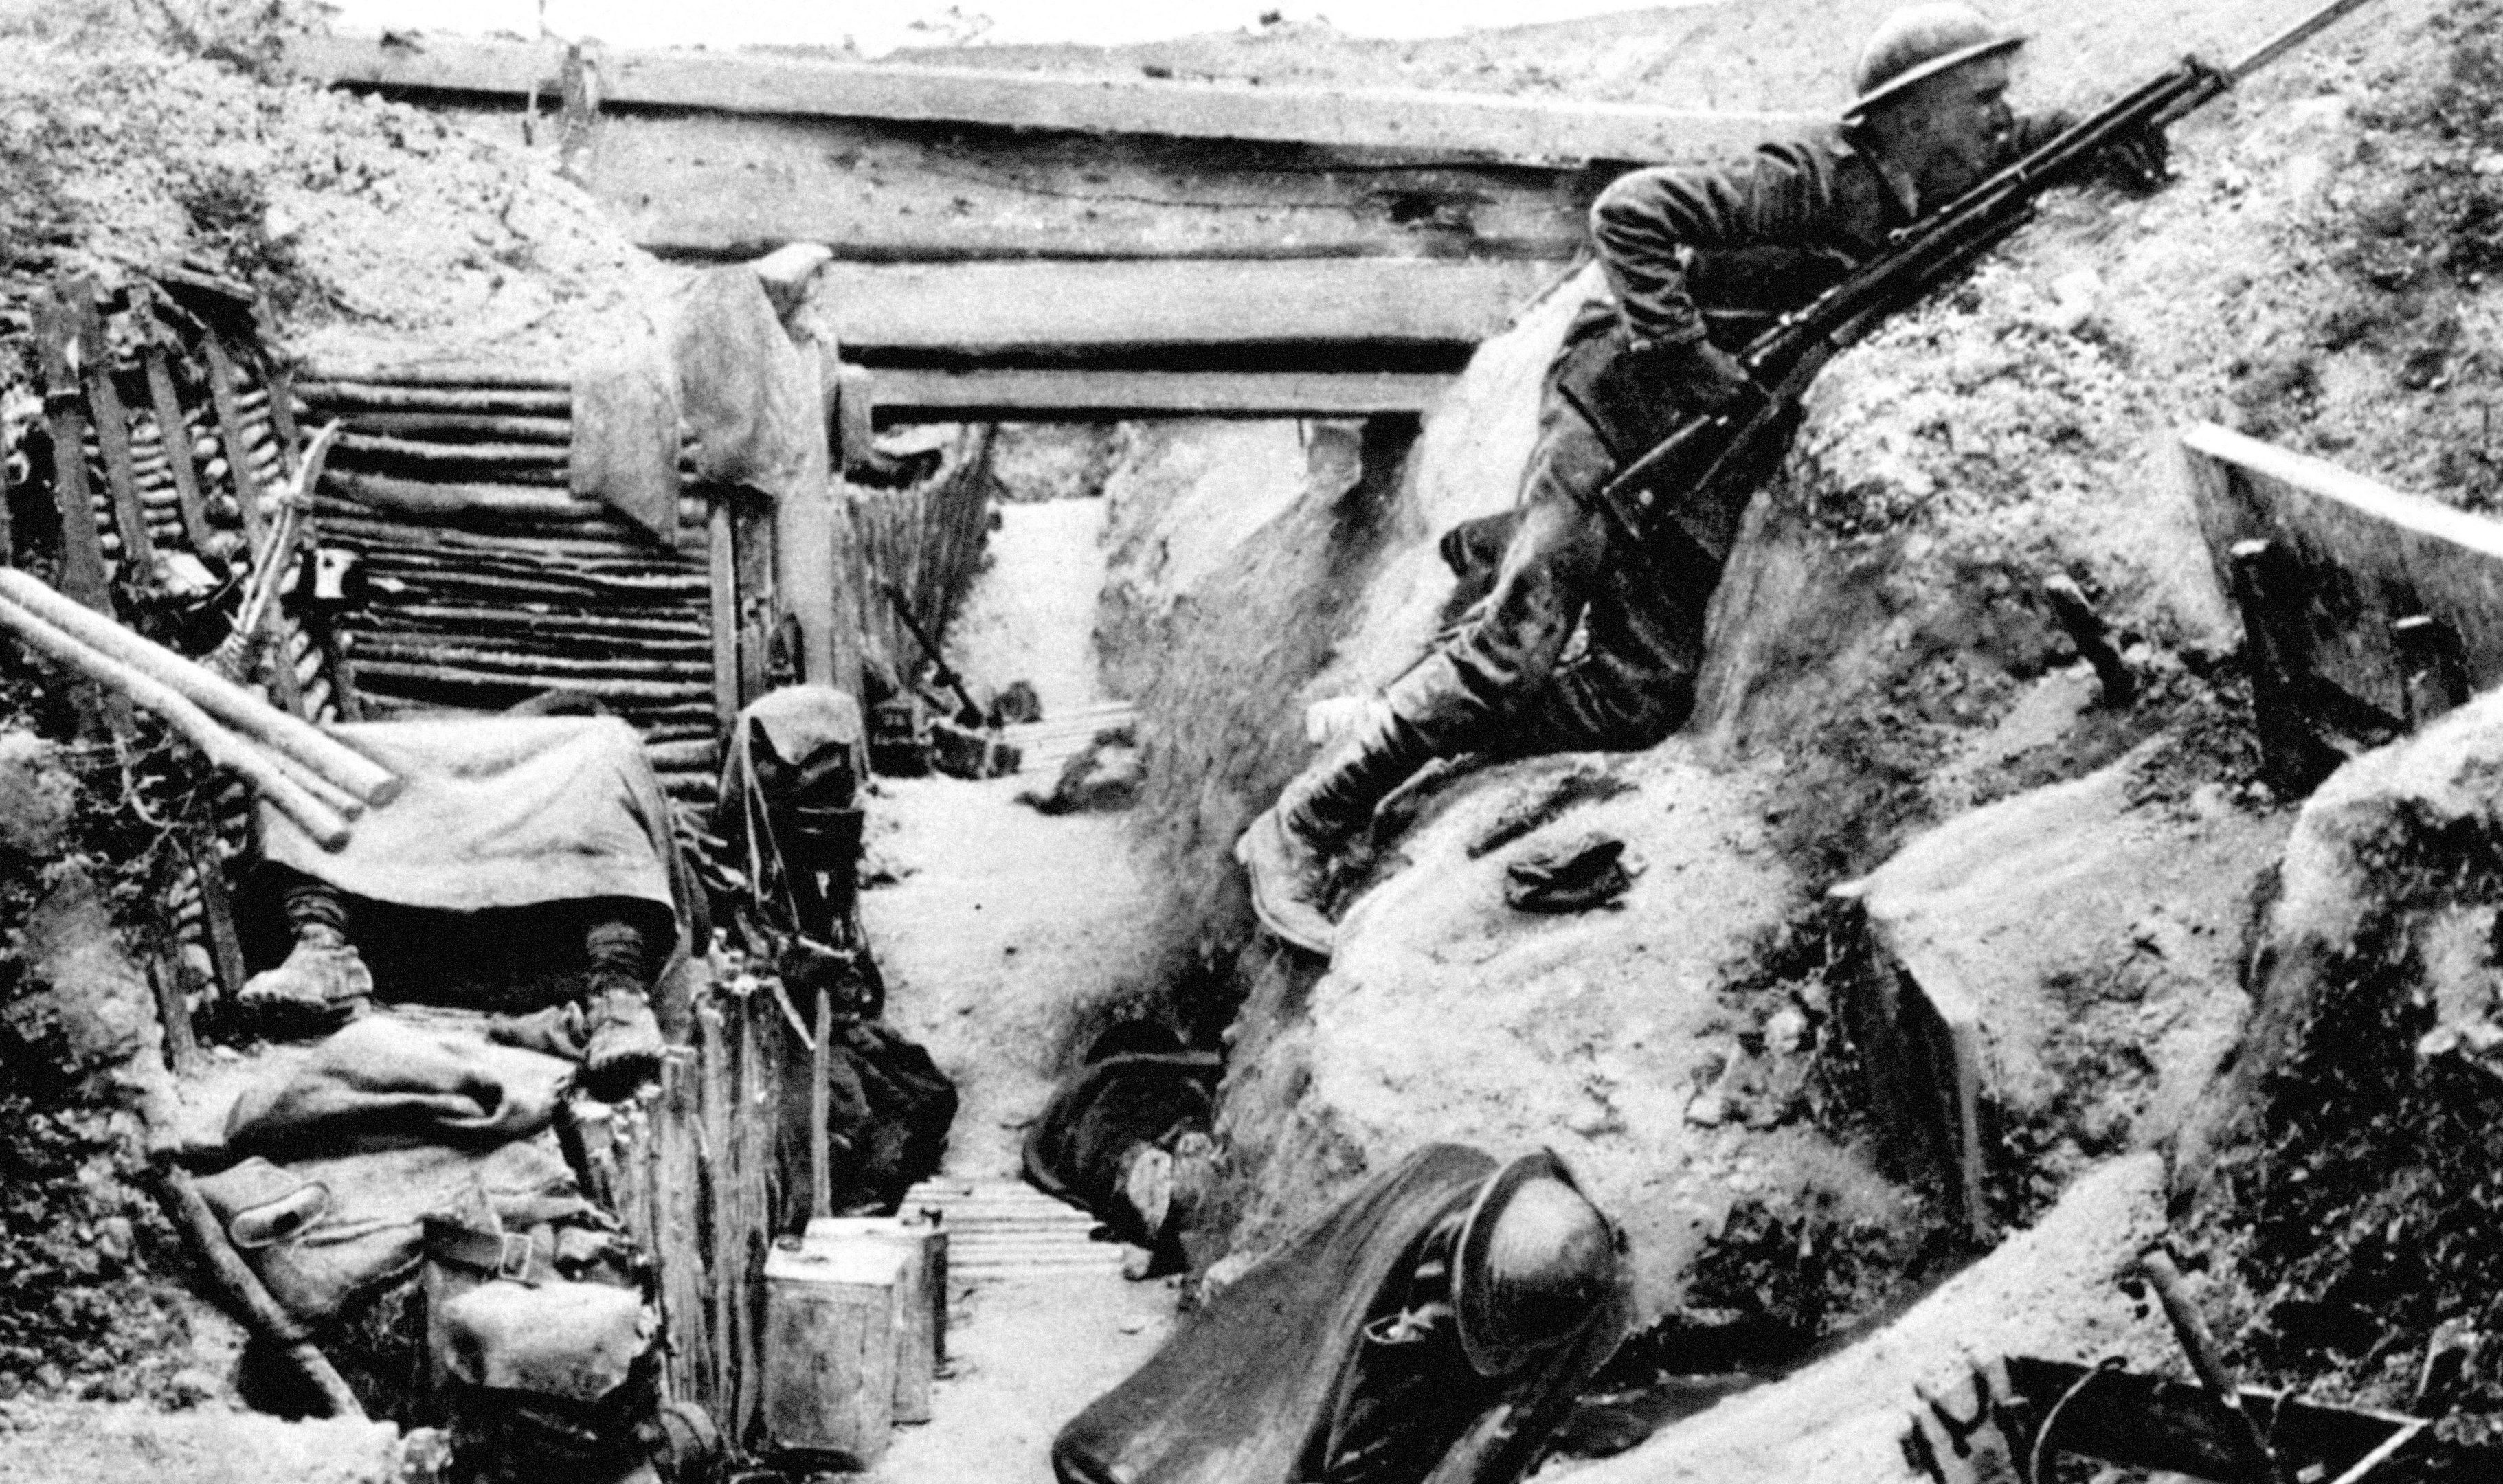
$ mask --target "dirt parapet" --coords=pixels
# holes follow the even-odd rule
[[[2503,1009],[2495,980],[2503,959],[2503,698],[2487,696],[2414,738],[2356,760],[2333,776],[2302,810],[2251,963],[2252,1019],[2232,1077],[2209,1097],[2184,1144],[2177,1177],[2219,1261],[2210,1298],[2241,1363],[2337,1398],[2400,1409],[2411,1405],[2442,1328],[2490,1334],[2503,1323],[2503,1204],[2495,1199],[2495,1109],[2503,1099]],[[2430,1401],[2463,1406],[2445,1431],[2466,1441],[2503,1438],[2503,1360],[2486,1347]]]

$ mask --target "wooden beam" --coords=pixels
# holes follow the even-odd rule
[[[1160,372],[986,368],[965,371],[890,368],[872,371],[876,419],[882,424],[1003,420],[1108,421],[1121,418],[1175,415],[1242,418],[1360,417],[1380,413],[1423,413],[1429,409],[1456,378],[1439,374],[1297,372]]]
[[[637,244],[668,257],[746,259],[790,242],[823,243],[840,258],[872,260],[1116,257],[1301,258],[1342,256],[1569,258],[1585,244],[1589,204],[1623,166],[1544,167],[1327,150],[1302,145],[998,130],[969,141],[960,130],[855,120],[701,114],[609,116],[580,168],[587,189],[617,212]],[[458,110],[471,126],[519,133],[520,113]]]
[[[1308,143],[1328,147],[1392,149],[1535,160],[1672,160],[1738,151],[1814,122],[1808,116],[1731,114],[1700,110],[1402,89],[1332,89],[1114,77],[1043,75],[982,69],[891,66],[702,52],[616,51],[597,54],[603,107],[643,106],[733,113],[966,123],[1070,132]],[[326,83],[415,92],[558,97],[564,51],[554,45],[396,35],[303,37],[289,42],[288,61],[296,74]]]
[[[2414,667],[2392,635],[2398,620],[2426,617],[2439,621],[2456,639],[2460,677],[2472,692],[2503,683],[2503,523],[2395,490],[2318,459],[2299,455],[2212,425],[2198,425],[2182,434],[2196,500],[2212,554],[2227,591],[2234,591],[2233,548],[2240,542],[2266,541],[2283,556],[2279,618],[2312,674],[2395,718],[2409,715],[2408,678]]]
[[[1156,260],[897,264],[836,262],[821,272],[816,292],[845,351],[896,350],[969,354],[1155,347],[1333,344],[1467,345],[1495,332],[1562,274],[1557,263],[1354,259],[1297,261]]]

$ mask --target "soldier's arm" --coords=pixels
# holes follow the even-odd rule
[[[1766,149],[1745,164],[1716,171],[1656,166],[1625,175],[1603,191],[1591,211],[1594,246],[1636,348],[1688,346],[1705,336],[1705,325],[1685,283],[1684,249],[1798,245],[1831,195],[1830,186],[1801,153],[1779,147]]]

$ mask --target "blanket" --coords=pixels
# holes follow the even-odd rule
[[[224,1142],[229,1153],[283,1160],[301,1156],[339,1155],[430,1145],[483,1148],[533,1136],[548,1127],[576,1069],[566,1061],[459,1032],[425,1030],[382,1014],[359,1019],[326,1039],[291,1076],[251,1086],[238,1097],[227,1118]]]
[[[1214,1090],[1223,1069],[1220,1056],[1182,1051],[1178,1040],[1173,1051],[1117,1053],[1094,1060],[1059,1085],[1027,1133],[1022,1150],[1022,1170],[1028,1184],[1097,1216],[1126,1243],[1157,1248],[1163,1233],[1143,1229],[1139,1213],[1122,1196],[1122,1158],[1135,1144],[1171,1148],[1174,1140],[1187,1131],[1209,1132],[1214,1121]]]
[[[1362,1325],[1387,1283],[1401,1276],[1400,1260],[1432,1225],[1471,1199],[1498,1163],[1483,1152],[1456,1145],[1430,1145],[1362,1187],[1217,1295],[1132,1375],[1067,1424],[1054,1441],[1053,1467],[1064,1484],[1296,1484],[1306,1458],[1329,1425],[1331,1405],[1360,1347]]]
[[[400,906],[465,913],[591,898],[627,898],[651,903],[670,914],[684,938],[691,920],[669,807],[632,726],[612,716],[550,716],[409,720],[332,727],[337,739],[399,776],[407,786],[397,799],[361,816],[344,849],[326,852],[283,813],[263,803],[259,810],[264,858],[353,894]]]

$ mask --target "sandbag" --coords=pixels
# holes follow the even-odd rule
[[[333,1317],[354,1297],[412,1273],[423,1257],[426,1216],[455,1206],[474,1183],[495,1207],[540,1222],[567,1212],[588,1219],[594,1208],[583,1199],[560,1155],[538,1142],[515,1142],[483,1152],[439,1146],[378,1150],[327,1159],[304,1159],[283,1167],[284,1176],[328,1192],[322,1215],[279,1241],[239,1250],[280,1305],[298,1320],[313,1323]],[[232,1235],[238,1223],[265,1210],[272,1197],[271,1165],[247,1163],[199,1181],[200,1193]]]

